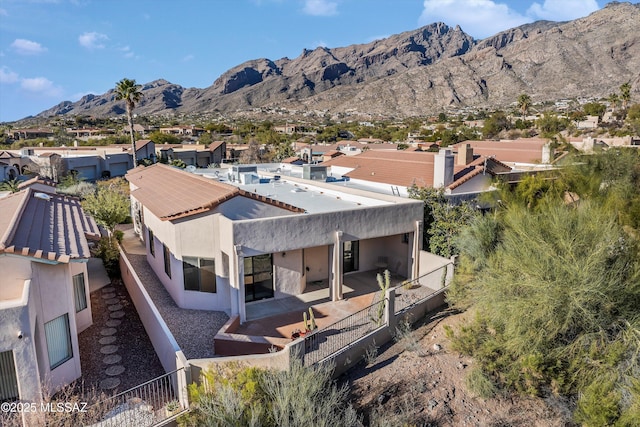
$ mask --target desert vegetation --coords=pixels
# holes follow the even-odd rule
[[[448,299],[456,308],[469,311],[473,320],[460,328],[447,330],[458,352],[474,357],[479,366],[468,374],[467,383],[479,396],[490,397],[498,393],[514,393],[539,396],[552,394],[570,397],[574,405],[574,421],[586,426],[634,426],[640,418],[640,254],[638,237],[640,229],[640,156],[636,150],[612,149],[598,154],[578,157],[552,181],[534,177],[521,182],[513,191],[505,188],[494,212],[476,218],[459,234],[457,246],[461,253],[460,269]]]

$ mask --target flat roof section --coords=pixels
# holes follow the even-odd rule
[[[274,174],[259,169],[257,174],[265,180],[269,178],[269,182],[243,184],[239,182],[233,182],[228,179],[226,169],[199,169],[196,173],[208,178],[233,185],[243,190],[304,209],[308,213],[320,213],[376,206],[382,206],[402,202],[404,200],[392,201],[369,191],[359,191],[363,194],[355,194],[333,184],[280,175],[280,179],[274,180]]]

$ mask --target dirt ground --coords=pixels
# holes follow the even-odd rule
[[[465,384],[465,377],[473,366],[473,360],[452,350],[443,328],[447,324],[455,330],[465,319],[465,314],[446,312],[413,325],[413,332],[402,334],[403,338],[378,349],[376,358],[371,354],[360,364],[342,376],[339,381],[347,384],[351,391],[351,399],[359,413],[363,414],[366,425],[403,426],[538,426],[543,427],[572,426],[571,411],[567,402],[553,396],[545,398],[526,398],[511,396],[503,396],[487,399],[476,397],[470,392]]]

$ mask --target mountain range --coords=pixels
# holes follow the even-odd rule
[[[264,58],[247,61],[225,72],[207,88],[188,88],[160,79],[141,86],[144,97],[134,110],[141,115],[220,112],[231,114],[261,107],[305,111],[347,112],[400,117],[429,115],[454,107],[495,108],[512,104],[520,94],[526,93],[536,102],[581,97],[605,97],[618,90],[621,84],[630,82],[633,89],[632,97],[636,97],[640,87],[640,4],[614,2],[586,17],[566,22],[539,21],[504,31],[482,40],[475,40],[459,28],[437,23],[368,43],[336,48],[319,47],[313,50],[305,50],[295,59],[283,58],[276,60]],[[87,95],[76,102],[65,101],[41,113],[37,117],[64,115],[116,116],[125,112],[124,102],[115,100],[114,90],[101,95]]]

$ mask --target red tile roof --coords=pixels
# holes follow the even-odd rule
[[[136,188],[131,191],[131,195],[139,201],[155,215],[162,220],[172,220],[209,211],[224,202],[236,196],[242,196],[254,199],[296,212],[304,212],[296,207],[278,202],[240,189],[234,186],[187,172],[177,168],[158,163],[148,167],[140,167],[130,170],[125,177]]]
[[[392,185],[398,185],[408,187],[412,185],[432,187],[434,176],[434,156],[438,153],[428,152],[404,151],[370,151],[354,156],[343,156],[323,162],[322,165],[343,167],[355,169],[345,174],[351,178]],[[455,188],[480,172],[484,171],[485,157],[476,157],[474,161],[466,165],[460,165],[454,164],[454,182],[447,188]],[[486,171],[493,175],[497,172],[505,172],[512,169],[506,165],[494,159],[489,159]]]
[[[457,148],[462,144],[470,144],[474,151],[474,154],[478,154],[482,156],[495,156],[503,162],[526,163],[539,163],[542,159],[542,148],[549,140],[541,138],[524,138],[522,139],[503,141],[465,141],[453,146]]]
[[[31,189],[26,189],[0,200],[0,210],[2,214],[0,218],[0,252],[46,259],[66,263],[72,259],[87,258],[91,256],[87,241],[87,237],[95,239],[99,238],[100,234],[95,221],[84,213],[79,200],[75,198],[61,195],[36,192]]]

